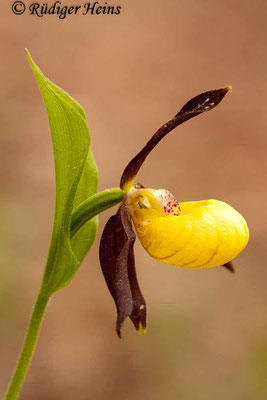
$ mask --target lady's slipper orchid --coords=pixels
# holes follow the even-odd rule
[[[217,106],[232,87],[226,87],[201,94],[190,100],[179,112],[175,117],[163,125],[152,137],[141,151],[132,159],[123,172],[120,186],[125,192],[124,200],[117,213],[108,220],[102,235],[100,245],[100,262],[106,282],[117,307],[117,320],[116,329],[120,338],[122,324],[127,317],[131,319],[136,329],[145,332],[146,328],[146,304],[138,284],[135,268],[133,246],[136,238],[131,221],[133,221],[139,240],[147,252],[156,260],[173,265],[189,268],[207,268],[217,266],[223,266],[234,272],[231,260],[239,254],[247,244],[249,236],[248,228],[243,216],[227,204],[217,200],[213,200],[179,203],[168,190],[157,190],[146,188],[139,184],[133,185],[134,178],[147,156],[162,138],[177,126],[190,119]]]

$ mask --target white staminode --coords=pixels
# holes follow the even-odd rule
[[[175,198],[170,192],[164,189],[161,189],[157,190],[153,190],[153,195],[154,195],[161,205],[164,211],[168,214],[178,216],[180,213],[180,209],[178,201]]]

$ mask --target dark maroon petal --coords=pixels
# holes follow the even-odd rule
[[[120,336],[120,327],[124,320],[132,313],[133,305],[128,275],[128,267],[126,250],[124,246],[126,242],[126,235],[122,225],[120,214],[120,208],[118,213],[110,218],[107,223],[103,232],[100,243],[100,264],[108,287],[116,305],[117,311],[117,323],[116,327],[118,335]]]
[[[201,94],[195,97],[185,104],[179,112],[169,121],[162,125],[147,143],[143,149],[134,157],[126,167],[121,178],[120,187],[123,189],[127,183],[133,180],[147,156],[160,141],[165,136],[171,131],[179,125],[192,118],[204,112],[210,111],[218,105],[231,88],[229,86],[224,88],[212,90]]]
[[[131,289],[133,304],[133,309],[130,317],[136,329],[145,331],[146,327],[146,303],[140,289],[138,282],[135,268],[135,264],[133,248],[133,244],[136,236],[133,230],[132,225],[129,219],[126,207],[124,201],[121,208],[121,220],[125,231],[127,236],[127,241],[129,245],[128,250],[128,273],[129,281]]]
[[[130,318],[135,327],[137,331],[141,330],[146,331],[146,313],[147,315],[146,303],[139,286],[136,274],[134,256],[133,248],[131,248],[129,252],[128,263],[128,273],[131,289],[133,301],[133,310],[130,316]]]
[[[235,271],[234,267],[232,262],[231,261],[223,265],[221,265],[230,271],[230,272],[234,273]]]
[[[125,204],[126,198],[117,213],[117,214],[111,217],[108,221],[103,232],[100,243],[100,261],[102,270],[107,284],[111,294],[115,302],[117,310],[117,315],[116,330],[119,337],[121,337],[121,327],[125,319],[129,316],[133,322],[135,327],[139,329],[141,325],[144,329],[146,325],[146,306],[137,281],[134,262],[133,248],[134,242],[136,237],[131,225]]]
[[[114,279],[114,272],[116,261],[120,251],[119,244],[120,241],[124,242],[124,233],[121,226],[119,226],[119,219],[117,214],[109,218],[105,226],[100,242],[99,256],[103,274],[109,289],[113,298],[115,298]]]

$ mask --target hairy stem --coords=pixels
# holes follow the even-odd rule
[[[32,313],[28,329],[23,346],[14,374],[8,388],[6,395],[5,400],[15,400],[18,396],[26,375],[32,358],[44,315],[49,298],[48,296],[44,296],[41,292],[38,297]]]

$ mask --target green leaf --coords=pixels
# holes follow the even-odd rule
[[[96,193],[97,189],[97,185],[98,177],[97,171],[95,163],[91,150],[90,149],[87,159],[78,188],[75,198],[74,205],[75,209],[87,199]],[[89,250],[93,243],[96,235],[98,223],[98,215],[84,225],[71,240],[71,245],[77,259],[81,262]]]
[[[72,210],[85,200],[97,192],[97,171],[93,156],[90,150],[90,133],[86,123],[85,114],[81,106],[65,92],[45,77],[27,52],[31,66],[46,106],[52,137],[55,161],[56,183],[56,205],[53,231],[47,263],[42,286],[42,291],[49,294],[65,286],[69,283],[92,244],[95,238],[97,227],[97,217],[86,223],[74,237],[70,240],[70,229]]]

